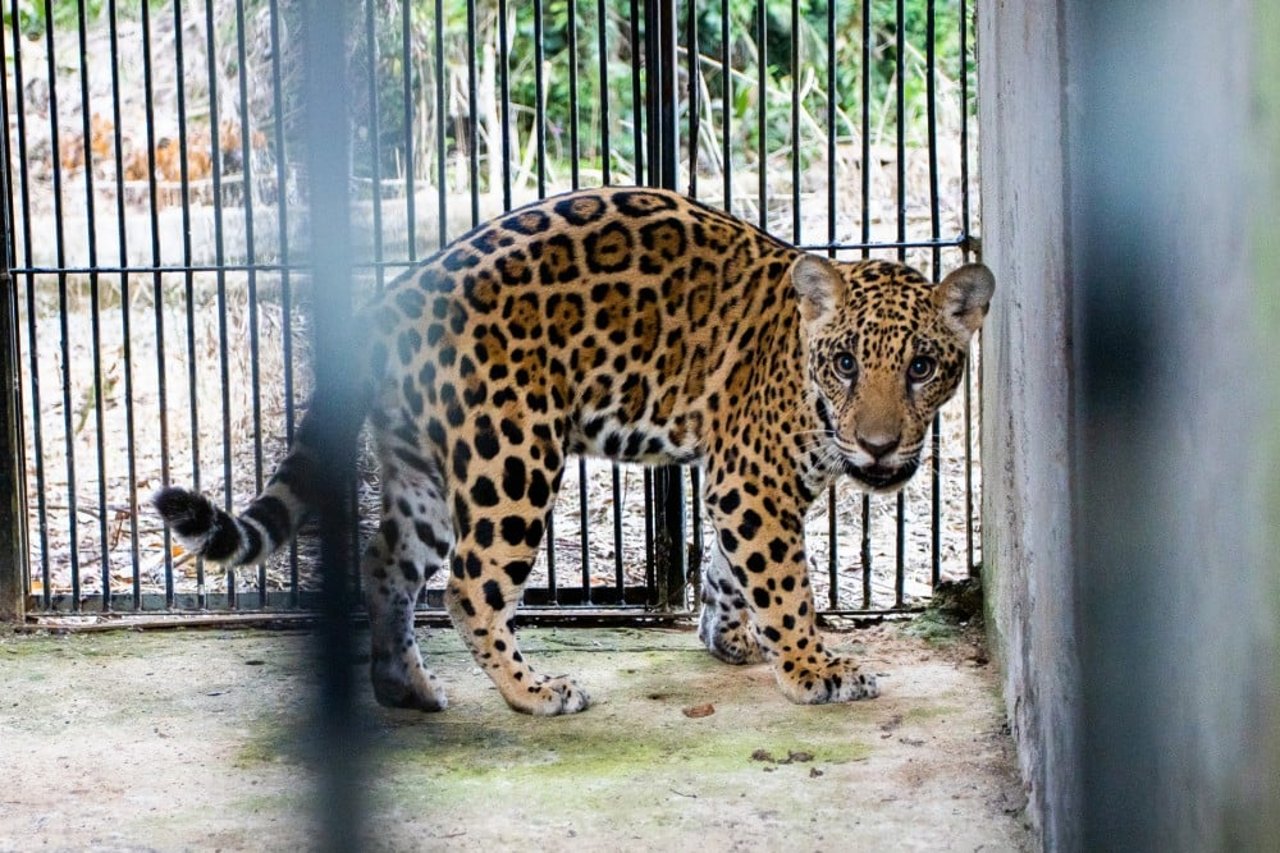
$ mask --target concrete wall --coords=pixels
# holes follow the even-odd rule
[[[1269,0],[1092,0],[979,0],[978,15],[984,259],[997,274],[997,297],[983,337],[984,576],[993,635],[1034,816],[1048,849],[1204,850],[1277,849],[1280,598],[1276,595],[1280,506],[1280,283],[1276,229],[1280,167],[1280,19]]]
[[[1076,743],[1071,696],[1078,679],[1074,642],[1070,534],[1070,290],[1064,99],[1063,38],[1056,3],[991,0],[978,7],[979,106],[983,259],[997,275],[997,294],[983,332],[982,408],[984,579],[994,647],[1005,674],[1007,707],[1031,801],[1051,847],[1067,842],[1076,817],[1075,779],[1066,773]]]

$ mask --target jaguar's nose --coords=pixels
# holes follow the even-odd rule
[[[857,444],[877,461],[893,452],[900,445],[900,436],[875,435],[869,436],[857,435]]]

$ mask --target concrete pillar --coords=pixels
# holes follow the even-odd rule
[[[1073,693],[1079,680],[1072,620],[1074,609],[1070,543],[1071,307],[1064,99],[1063,28],[1056,2],[989,0],[978,5],[978,75],[983,259],[997,275],[997,291],[982,338],[983,575],[993,646],[1005,677],[1005,698],[1032,809],[1049,848],[1073,847],[1078,814]]]
[[[1280,530],[1280,255],[1275,235],[1280,191],[1280,20],[1270,0],[1147,0],[986,0],[978,5],[983,255],[999,283],[983,351],[984,569],[995,646],[1034,816],[1048,849],[1194,850],[1278,848],[1280,600],[1276,556]]]

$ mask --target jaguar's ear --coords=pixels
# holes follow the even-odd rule
[[[833,314],[837,306],[847,298],[847,289],[844,280],[830,263],[819,257],[803,253],[793,263],[790,272],[791,281],[799,300],[801,315],[807,325],[821,324]]]
[[[979,329],[986,314],[995,288],[994,276],[985,265],[975,263],[962,266],[948,274],[937,287],[935,297],[945,323],[963,340],[967,341],[971,335]]]

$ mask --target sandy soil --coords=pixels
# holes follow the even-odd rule
[[[316,846],[311,757],[362,742],[368,770],[360,784],[368,817],[361,832],[368,850],[523,849],[645,850],[697,846],[704,850],[1022,850],[1032,845],[1021,816],[1024,803],[992,673],[975,645],[950,636],[921,639],[892,624],[832,638],[881,673],[884,695],[875,702],[800,708],[783,699],[764,666],[733,668],[710,659],[689,630],[527,630],[525,652],[546,671],[575,673],[596,701],[585,714],[548,720],[523,717],[507,710],[451,631],[434,631],[424,646],[450,691],[451,708],[437,715],[387,711],[374,705],[360,670],[360,728],[346,744],[321,744],[309,728],[311,634],[211,632],[0,637],[0,760],[7,783],[0,792],[0,850],[274,850]],[[707,716],[687,716],[698,705]]]

